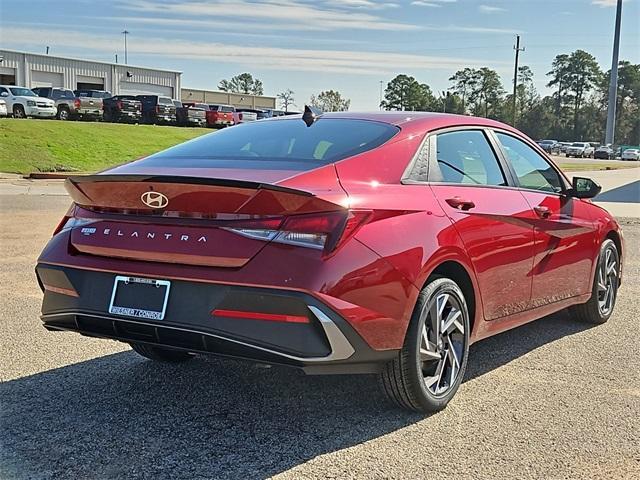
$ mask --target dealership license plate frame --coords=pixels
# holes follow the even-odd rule
[[[169,280],[163,280],[119,275],[115,277],[110,301],[108,310],[110,314],[120,315],[151,320],[163,320],[166,312],[171,284]],[[166,287],[164,294],[161,310],[151,310],[114,304],[119,286],[122,284],[127,285],[131,283],[142,284],[153,286],[157,288]]]

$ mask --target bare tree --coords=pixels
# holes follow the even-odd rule
[[[288,108],[295,105],[294,100],[295,102],[294,96],[293,96],[295,92],[289,89],[277,94],[277,98],[281,101],[281,106],[285,112],[288,112]]]

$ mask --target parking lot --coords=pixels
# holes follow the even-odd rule
[[[397,410],[386,403],[373,376],[306,377],[298,371],[206,357],[180,366],[154,364],[133,353],[127,346],[109,341],[84,338],[71,333],[49,333],[42,328],[38,317],[41,297],[33,272],[36,257],[69,204],[65,195],[2,194],[0,198],[1,313],[0,386],[0,478],[261,478],[273,476],[290,478],[636,478],[640,467],[640,306],[637,301],[640,294],[640,219],[623,222],[628,254],[617,309],[608,324],[596,327],[575,323],[564,314],[558,314],[473,345],[466,379],[454,401],[445,411],[426,417]]]

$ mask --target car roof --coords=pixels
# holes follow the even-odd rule
[[[320,118],[329,118],[376,121],[400,127],[407,127],[431,130],[438,128],[461,126],[476,126],[493,127],[515,132],[518,132],[514,128],[506,124],[490,119],[479,117],[446,113],[405,111],[384,111],[380,112],[329,112],[321,114]],[[296,115],[289,115],[265,119],[268,121],[285,121],[296,117]]]

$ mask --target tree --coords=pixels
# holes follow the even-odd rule
[[[622,144],[629,144],[636,145],[640,144],[640,64],[633,64],[624,60],[619,62],[618,71],[618,84],[616,108],[616,142]],[[609,82],[611,73],[609,70],[602,78],[599,88],[599,95],[598,102],[605,106],[608,104],[608,96]],[[606,122],[606,112],[605,110],[601,122]]]
[[[331,90],[321,92],[316,96],[312,94],[310,101],[311,106],[315,107],[324,112],[347,111],[350,105],[350,100],[343,98],[341,94],[337,91]]]
[[[497,72],[487,67],[483,67],[474,71],[471,94],[469,99],[473,102],[473,110],[474,115],[481,116],[488,118],[495,118],[499,117],[501,100],[503,100],[505,91],[502,86],[500,78]]]
[[[558,113],[560,113],[563,100],[562,91],[566,92],[566,99],[572,109],[572,133],[574,138],[579,138],[585,133],[581,131],[580,118],[580,111],[587,96],[600,81],[602,73],[594,56],[583,50],[577,50],[569,55],[557,55],[552,65],[552,70],[547,74],[552,77],[547,86],[558,85]]]
[[[473,90],[478,79],[477,77],[476,70],[469,68],[465,68],[465,69],[457,71],[453,76],[449,78],[449,81],[454,82],[452,89],[454,92],[460,96],[462,105],[462,113],[466,112],[465,102],[469,92]]]
[[[219,83],[218,87],[221,91],[257,95],[263,95],[263,83],[258,79],[254,79],[252,75],[248,73],[243,73],[233,77],[229,80],[224,79]]]
[[[289,106],[295,105],[293,96],[295,92],[290,89],[289,89],[277,94],[277,98],[281,101],[281,106],[287,113]]]
[[[534,108],[539,101],[540,97],[534,85],[533,78],[533,73],[529,66],[523,65],[518,68],[518,84],[516,90],[516,124],[521,124],[518,120],[525,116],[530,110]],[[513,93],[507,95],[504,102],[507,106],[512,104]]]
[[[439,110],[437,104],[438,100],[434,96],[429,86],[425,84],[420,84],[414,77],[400,74],[388,83],[385,92],[384,99],[380,105],[386,110],[397,110],[422,111]]]

